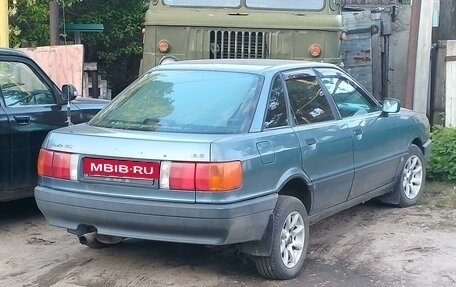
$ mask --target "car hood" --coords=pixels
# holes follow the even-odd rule
[[[82,97],[78,97],[73,100],[70,102],[80,109],[100,109],[107,105],[110,101],[108,100]]]
[[[55,130],[50,132],[43,144],[44,148],[66,152],[93,156],[123,158],[133,159],[152,160],[196,161],[202,162],[206,162],[210,161],[210,155],[211,145],[214,141],[228,137],[228,135],[187,134],[124,130],[94,127],[85,123]]]

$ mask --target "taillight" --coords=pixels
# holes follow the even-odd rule
[[[197,163],[196,174],[195,178],[196,180],[196,189],[202,191],[222,191],[233,190],[241,187],[242,181],[242,170],[240,162],[236,161],[237,162],[211,163]]]
[[[240,188],[242,184],[242,170],[241,163],[238,161],[231,162],[209,163],[177,162],[163,161],[161,163],[160,178],[160,188],[165,189],[196,191],[209,191],[213,192],[218,191],[225,191],[234,190]]]
[[[169,181],[169,189],[186,190],[195,190],[195,163],[190,163],[172,162],[170,166]]]
[[[73,154],[53,151],[42,148],[39,153],[37,170],[38,170],[38,175],[42,176],[73,180],[77,180],[77,155]]]

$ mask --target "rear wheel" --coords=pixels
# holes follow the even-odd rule
[[[426,168],[423,154],[421,150],[418,146],[412,144],[409,149],[409,153],[405,160],[404,165],[402,169],[401,175],[397,183],[396,188],[400,195],[400,200],[398,206],[402,207],[406,207],[414,205],[419,200],[423,193],[425,186]]]
[[[300,272],[306,256],[308,244],[309,230],[309,226],[306,209],[299,199],[289,196],[284,196],[280,195],[274,211],[274,218],[272,232],[267,236],[272,236],[272,251],[270,256],[255,257],[256,265],[259,273],[263,276],[269,279],[290,279],[296,277]]]

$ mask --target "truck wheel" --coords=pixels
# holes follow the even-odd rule
[[[396,185],[396,190],[400,195],[400,200],[398,206],[402,207],[406,207],[411,206],[416,204],[416,203],[422,195],[425,187],[426,170],[424,157],[423,153],[419,147],[413,144],[409,147],[409,152],[405,160],[400,177]]]
[[[300,200],[294,197],[279,195],[278,201],[274,210],[274,214],[273,227],[271,233],[267,236],[272,236],[272,251],[270,256],[261,256],[255,257],[256,266],[260,275],[269,279],[277,279],[282,280],[295,278],[299,273],[305,260],[308,246],[309,226],[306,209]]]

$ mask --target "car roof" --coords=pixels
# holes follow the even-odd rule
[[[12,56],[17,56],[30,58],[25,53],[19,50],[14,49],[10,48],[0,48],[0,55],[5,56],[3,55]]]
[[[220,71],[243,72],[257,73],[260,74],[271,72],[303,68],[316,67],[338,67],[332,64],[308,61],[290,60],[268,59],[213,59],[209,60],[193,60],[179,61],[157,66],[152,70],[203,70]]]

